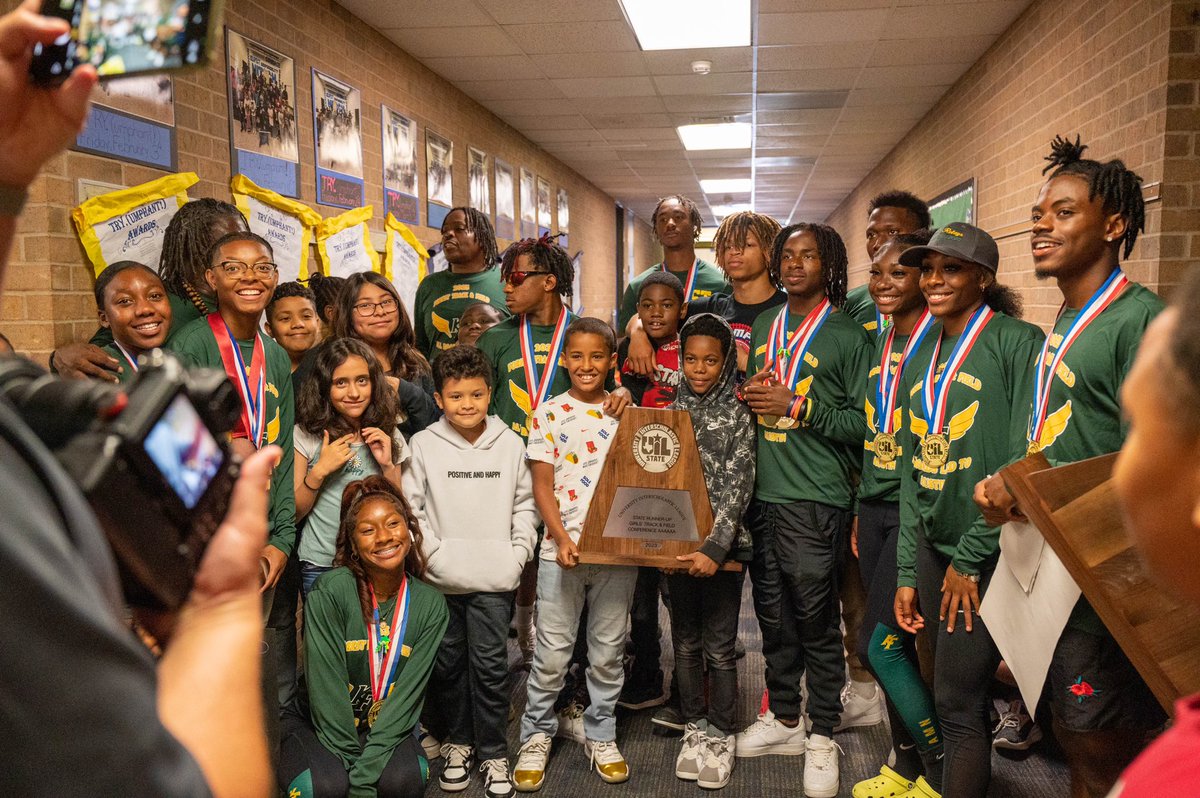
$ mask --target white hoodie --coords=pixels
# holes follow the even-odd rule
[[[411,457],[402,476],[403,489],[418,519],[423,535],[423,549],[429,564],[425,580],[446,594],[515,591],[523,568],[535,551],[536,533],[540,520],[533,497],[531,473],[525,459],[525,442],[496,416],[487,416],[484,432],[472,445],[443,418],[413,436],[409,442]]]

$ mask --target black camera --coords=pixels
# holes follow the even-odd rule
[[[203,369],[186,370],[175,357],[158,349],[141,357],[139,371],[128,393],[114,385],[84,380],[68,380],[49,375],[29,361],[11,356],[0,361],[0,388],[81,489],[96,514],[116,556],[126,600],[133,606],[176,610],[186,599],[205,548],[224,516],[239,469],[225,439],[241,413],[240,400],[223,371]]]

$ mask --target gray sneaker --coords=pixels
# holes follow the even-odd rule
[[[698,786],[705,789],[722,789],[728,784],[734,764],[736,749],[736,739],[734,735],[710,735],[705,736],[703,751],[703,758],[697,779]]]
[[[696,781],[700,772],[706,746],[706,738],[704,729],[693,723],[688,723],[685,728],[681,750],[677,757],[675,767],[675,775],[682,780]]]

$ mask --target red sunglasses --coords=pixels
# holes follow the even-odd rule
[[[508,273],[504,280],[515,288],[521,286],[529,276],[540,275],[547,275],[553,273],[548,271],[525,271],[515,270]]]

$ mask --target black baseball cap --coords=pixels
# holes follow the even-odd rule
[[[935,253],[975,263],[994,273],[998,270],[999,254],[996,242],[990,235],[978,227],[962,222],[952,222],[942,227],[935,232],[927,245],[912,247],[901,254],[899,261],[901,265],[909,267],[919,267],[927,254]]]

